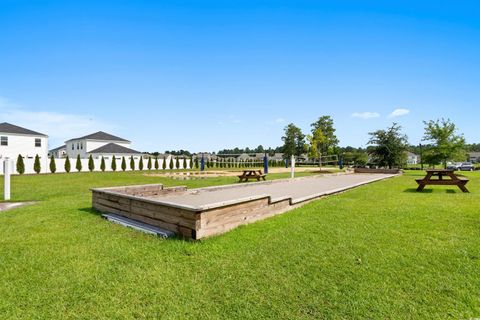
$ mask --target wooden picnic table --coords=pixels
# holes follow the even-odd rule
[[[243,170],[243,174],[237,176],[241,180],[238,182],[247,181],[250,179],[256,179],[258,182],[261,179],[265,180],[266,175],[261,172],[263,171],[259,170]]]
[[[426,185],[455,185],[459,187],[463,192],[469,192],[465,185],[469,180],[464,177],[460,177],[455,174],[454,170],[446,169],[430,169],[426,170],[427,174],[423,179],[415,179],[419,186],[418,185],[417,191],[422,191]]]

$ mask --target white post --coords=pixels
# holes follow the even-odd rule
[[[293,154],[291,157],[291,178],[294,178],[295,172],[295,158]]]
[[[10,177],[13,165],[12,161],[8,159],[7,159],[3,161],[4,173],[4,200],[6,201],[10,200]]]

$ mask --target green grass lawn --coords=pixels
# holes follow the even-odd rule
[[[129,184],[158,183],[195,187],[236,182],[236,178],[215,178],[204,180],[178,181],[129,172],[125,173],[87,173],[13,177],[13,200],[39,200],[35,205],[0,213],[0,319],[61,319],[70,318],[89,319],[158,318],[226,319],[358,318],[397,319],[409,318],[466,319],[480,316],[480,173],[468,173],[470,195],[448,187],[429,187],[422,193],[415,193],[415,178],[423,172],[407,172],[404,176],[368,185],[314,202],[282,215],[239,228],[220,236],[196,242],[174,239],[164,240],[107,222],[92,210],[89,188]],[[269,177],[288,177],[284,174]]]

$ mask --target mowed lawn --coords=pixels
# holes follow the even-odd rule
[[[369,318],[384,319],[422,318],[439,319],[466,319],[480,316],[480,173],[467,173],[471,194],[464,194],[452,187],[429,187],[422,193],[414,192],[416,178],[422,172],[414,172],[319,200],[287,213],[237,229],[223,235],[197,242],[174,239],[164,240],[107,222],[92,210],[89,188],[128,184],[161,183],[194,187],[236,182],[234,178],[217,178],[193,181],[178,181],[129,172],[123,173],[87,173],[13,177],[13,200],[38,200],[38,204],[0,213],[0,319],[122,319],[126,318],[215,319]]]

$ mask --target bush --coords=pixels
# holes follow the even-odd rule
[[[50,162],[49,166],[51,173],[55,173],[56,171],[56,165],[54,155],[51,155]]]
[[[139,162],[139,169],[141,172],[144,168],[143,160],[143,156],[141,156]]]
[[[155,162],[154,165],[156,171],[157,169],[158,171],[159,167],[158,157],[155,157]]]
[[[117,168],[116,163],[116,159],[114,155],[112,157],[111,167],[112,171],[116,171]]]
[[[175,169],[178,169],[176,170],[180,169],[180,162],[178,157],[177,156],[175,163]]]
[[[148,159],[147,165],[147,169],[150,170],[152,169],[152,160],[150,156]]]
[[[183,159],[183,169],[187,169],[187,161],[185,157]]]
[[[104,157],[102,155],[101,161],[100,168],[103,173],[106,169],[106,166]]]
[[[89,156],[88,164],[88,168],[91,173],[95,168],[94,161],[92,155]]]
[[[195,163],[194,161],[195,165],[195,168],[198,169],[199,167],[199,160],[197,156],[195,159]]]
[[[133,172],[135,169],[135,164],[133,156],[131,156],[130,159],[130,168]],[[124,169],[123,171],[125,171]],[[122,168],[123,170],[123,167]]]
[[[162,168],[164,170],[166,170],[166,157],[165,156],[163,157]]]
[[[127,167],[126,162],[126,160],[124,156],[122,158],[121,167],[122,171],[125,171]]]
[[[34,166],[34,171],[38,174],[40,173],[41,169],[40,156],[39,158],[38,153],[35,157]]]
[[[172,170],[174,169],[174,163],[173,156],[171,156],[170,159],[169,165],[169,169]]]
[[[20,174],[24,174],[25,170],[25,167],[23,157],[19,154],[17,158],[16,167],[17,172]]]
[[[79,173],[82,169],[82,165],[80,156],[78,153],[76,161],[76,168]]]
[[[71,165],[69,157],[67,156],[65,160],[65,162],[64,166],[65,172],[69,173],[71,170]]]

